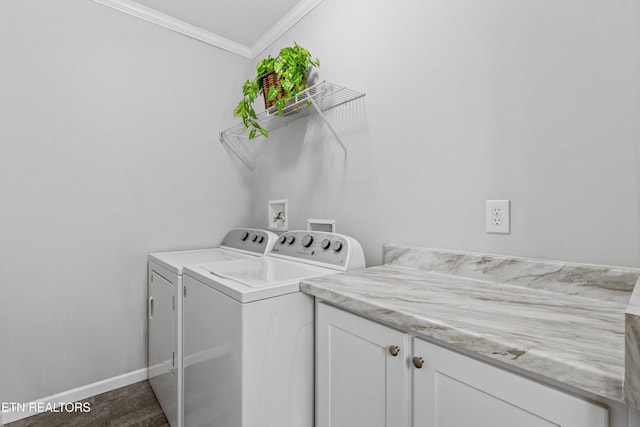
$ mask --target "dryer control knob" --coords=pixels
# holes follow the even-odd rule
[[[321,248],[325,250],[328,249],[331,245],[331,241],[327,239],[323,239],[321,243]]]
[[[249,232],[244,231],[241,237],[242,242],[247,240],[249,236]]]
[[[335,252],[339,252],[341,251],[343,247],[343,243],[339,241],[335,241],[333,244],[332,248]]]
[[[254,242],[256,242],[258,239],[258,235],[256,234],[257,235],[253,235],[252,240]]]
[[[264,240],[264,236],[259,236],[258,239],[258,243],[261,244]]]
[[[308,234],[303,238],[302,243],[303,247],[307,248],[310,247],[313,242],[313,236],[312,236]]]
[[[287,241],[289,245],[293,244],[295,241],[295,236],[292,235],[288,237]]]
[[[280,244],[284,244],[286,242],[287,238],[287,236],[286,235],[282,235],[278,240],[279,245]]]

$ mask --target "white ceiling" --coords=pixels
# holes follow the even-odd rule
[[[247,46],[252,46],[272,27],[285,15],[298,4],[301,0],[271,0],[267,1],[255,0],[136,0],[136,2],[226,38]]]
[[[255,57],[323,0],[146,0],[93,0],[97,2],[172,30],[249,58]]]

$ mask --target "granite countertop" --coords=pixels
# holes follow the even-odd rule
[[[625,313],[640,272],[636,270],[501,257],[391,245],[385,247],[385,265],[303,281],[301,287],[302,291],[326,301],[423,337],[437,340],[461,350],[481,355],[521,369],[623,403],[623,384],[625,376]]]

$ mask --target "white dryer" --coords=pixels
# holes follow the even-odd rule
[[[314,414],[314,311],[313,298],[299,291],[300,280],[366,267],[361,245],[350,237],[333,233],[310,231],[292,231],[282,234],[268,256],[219,264],[203,263],[184,269],[184,405],[185,426],[264,427],[312,427]]]
[[[218,248],[173,252],[155,253],[149,254],[148,273],[148,373],[149,381],[169,422],[172,427],[179,427],[183,426],[182,354],[183,350],[182,339],[182,302],[183,298],[182,281],[183,269],[185,265],[204,263],[214,264],[235,260],[256,258],[269,253],[278,236],[268,231],[245,228],[231,230]]]

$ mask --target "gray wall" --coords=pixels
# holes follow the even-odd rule
[[[0,401],[13,402],[29,401],[146,367],[146,257],[149,252],[217,245],[228,227],[246,225],[249,193],[247,177],[237,173],[240,164],[231,160],[217,139],[217,133],[229,123],[233,106],[227,100],[236,90],[224,82],[247,67],[247,60],[87,0],[0,0]]]
[[[307,218],[336,218],[338,230],[363,241],[369,265],[381,263],[381,244],[391,242],[442,248],[625,266],[640,265],[640,3],[620,0],[463,1],[459,0],[387,1],[326,0],[272,46],[270,54],[296,41],[322,60],[317,77],[366,92],[366,98],[330,112],[349,149],[348,159],[318,120],[304,121],[273,133],[258,162],[253,191],[254,223],[262,224],[268,198],[289,198],[291,227],[305,227]],[[485,199],[512,199],[512,235],[488,235],[484,229]]]

